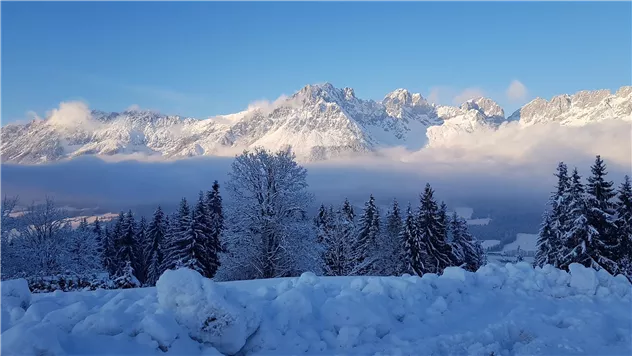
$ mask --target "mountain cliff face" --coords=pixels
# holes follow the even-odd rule
[[[467,101],[459,107],[439,106],[430,103],[419,94],[411,93],[404,89],[398,89],[386,95],[382,101],[364,100],[357,98],[352,88],[338,89],[328,83],[306,86],[292,96],[276,102],[271,107],[255,107],[239,113],[201,120],[165,115],[149,111],[126,111],[119,113],[108,113],[78,108],[53,112],[47,119],[1,127],[1,153],[3,162],[35,164],[88,155],[108,156],[137,154],[169,158],[189,157],[203,155],[232,155],[244,149],[260,146],[275,150],[290,144],[300,160],[320,160],[362,152],[371,152],[384,148],[402,146],[410,150],[417,150],[427,146],[448,144],[460,135],[495,130],[505,122],[518,120],[523,127],[548,122],[558,122],[562,125],[582,125],[607,119],[632,120],[632,87],[623,87],[613,94],[606,90],[584,91],[571,95],[556,96],[549,101],[540,98],[533,100],[506,119],[503,109],[491,99],[479,98]]]

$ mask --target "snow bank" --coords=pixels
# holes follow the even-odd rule
[[[111,291],[60,292],[34,295],[26,312],[13,315],[11,327],[2,330],[2,355],[119,354],[146,354],[203,355],[234,354],[244,355],[271,354],[417,355],[422,354],[460,355],[557,355],[568,354],[615,355],[632,354],[632,286],[626,278],[588,269],[580,265],[572,265],[569,273],[548,266],[533,268],[527,263],[501,265],[489,264],[473,273],[457,268],[448,268],[443,275],[388,277],[320,277],[308,272],[297,278],[215,283],[190,270],[182,269],[165,273],[160,279],[157,287]]]

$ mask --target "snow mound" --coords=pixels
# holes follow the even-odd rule
[[[212,344],[216,349],[225,354],[234,355],[245,345],[247,338],[256,331],[260,321],[255,313],[249,310],[229,295],[225,288],[208,279],[202,277],[198,272],[184,268],[176,270],[168,270],[161,276],[156,285],[158,299],[160,307],[174,313],[177,322],[188,329],[191,337]]]
[[[27,310],[13,314],[2,308],[11,325],[2,328],[1,355],[52,355],[71,354],[146,355],[150,354],[195,355],[290,355],[300,354],[323,355],[512,355],[627,355],[632,354],[632,325],[629,312],[632,305],[632,286],[627,278],[573,264],[568,272],[548,266],[534,268],[525,263],[503,265],[489,264],[474,273],[455,267],[446,269],[442,275],[387,277],[320,277],[308,272],[299,277],[216,283],[188,269],[168,271],[160,278],[157,287],[106,291],[61,292],[34,294]]]
[[[18,279],[14,280],[2,281],[0,284],[0,291],[1,295],[0,308],[1,315],[0,319],[1,331],[3,332],[11,327],[17,320],[22,318],[31,302],[31,293],[28,286],[28,282],[24,279]]]

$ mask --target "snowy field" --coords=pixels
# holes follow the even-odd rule
[[[331,355],[623,355],[632,355],[631,322],[632,292],[630,283],[622,276],[615,277],[574,264],[570,274],[550,267],[532,269],[526,262],[514,265],[486,265],[474,274],[458,268],[448,268],[442,276],[429,274],[422,277],[317,277],[310,273],[295,278],[215,283],[190,270],[166,271],[155,288],[106,291],[30,294],[24,280],[2,282],[2,355],[147,355],[151,354],[202,355],[288,355],[292,354]]]
[[[519,247],[524,251],[531,251],[536,252],[536,247],[538,235],[534,234],[518,233],[515,241],[504,246],[502,251],[505,252],[515,251]]]

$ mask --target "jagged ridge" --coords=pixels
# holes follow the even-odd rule
[[[441,106],[430,103],[419,94],[411,93],[404,89],[398,89],[386,95],[382,101],[364,100],[357,98],[352,88],[336,88],[329,83],[306,86],[291,96],[268,107],[255,107],[239,113],[201,120],[165,115],[156,112],[132,110],[116,113],[83,110],[73,110],[71,115],[60,109],[44,120],[35,120],[26,124],[13,124],[2,127],[1,135],[2,143],[1,150],[3,162],[31,164],[53,161],[87,155],[138,154],[171,158],[205,155],[232,155],[244,149],[260,145],[273,150],[290,144],[301,160],[319,160],[362,152],[369,152],[388,147],[403,146],[410,150],[417,150],[427,145],[445,144],[459,135],[486,130],[494,130],[507,121],[517,120],[524,126],[554,121],[564,125],[579,125],[611,118],[629,120],[632,112],[632,87],[623,87],[613,94],[606,90],[582,91],[572,95],[559,95],[548,101],[538,98],[525,105],[506,119],[503,109],[491,99],[481,98],[469,100],[459,107]]]

